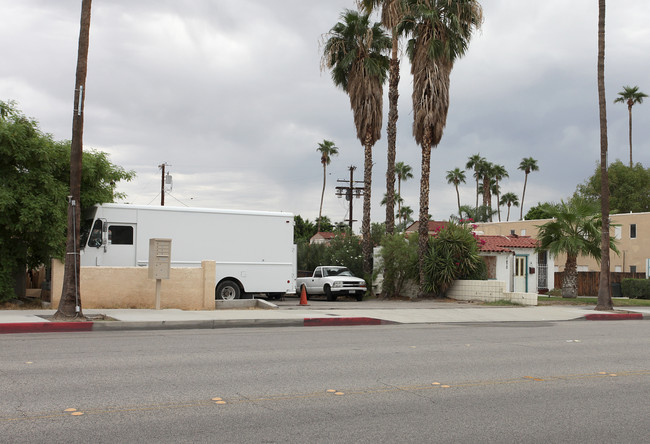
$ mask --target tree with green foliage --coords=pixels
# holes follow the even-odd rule
[[[317,230],[313,222],[309,221],[308,219],[304,219],[299,215],[294,215],[294,243],[299,244],[304,242],[308,243],[312,236],[316,234]]]
[[[562,201],[557,205],[546,205],[544,209],[552,220],[538,227],[539,231],[537,237],[539,242],[538,251],[547,251],[554,255],[565,254],[567,258],[564,271],[562,286],[562,296],[566,298],[577,298],[577,257],[581,255],[590,256],[600,261],[601,256],[601,217],[597,206],[593,203],[577,197],[567,202]],[[617,251],[612,238],[610,242],[610,248]]]
[[[321,232],[321,220],[323,203],[325,190],[326,186],[327,168],[331,161],[331,157],[338,154],[338,148],[333,141],[327,140],[323,140],[319,145],[317,149],[321,154],[321,163],[323,166],[323,185],[320,202],[318,223],[317,232]]]
[[[633,167],[632,144],[632,109],[635,104],[642,104],[644,98],[648,97],[648,95],[640,91],[638,86],[631,87],[629,86],[624,86],[622,91],[618,93],[619,97],[615,99],[614,103],[624,103],[628,106],[629,120],[629,144],[630,154],[629,165],[631,169]]]
[[[553,217],[553,210],[558,208],[558,204],[550,202],[546,202],[544,203],[539,203],[535,206],[531,207],[525,216],[523,220],[532,220],[549,219]]]
[[[477,209],[479,205],[478,206],[479,186],[479,181],[481,177],[481,172],[482,166],[486,161],[486,159],[480,155],[480,152],[469,157],[464,169],[473,171],[473,176],[476,182],[476,196],[475,209]]]
[[[457,202],[459,214],[459,217],[462,217],[460,199],[458,187],[460,183],[465,183],[466,178],[464,171],[459,168],[455,168],[454,170],[448,170],[446,178],[448,184],[452,184],[455,186],[455,190],[457,195]]]
[[[491,218],[496,212],[496,211],[487,206],[482,205],[477,208],[467,205],[463,205],[460,209],[460,219],[470,219],[476,222],[489,222]]]
[[[612,213],[650,212],[650,168],[645,168],[639,163],[630,168],[621,161],[617,160],[608,167],[609,200]],[[600,202],[601,188],[601,168],[597,166],[593,175],[582,184],[577,187],[575,195],[594,202]]]
[[[412,170],[411,166],[402,162],[397,162],[395,166],[395,172],[397,179],[398,183],[398,187],[397,194],[401,196],[401,183],[407,181],[413,177]],[[403,201],[398,201],[398,211],[397,211],[399,223],[402,224],[402,219],[401,215],[402,213],[401,208]]]
[[[523,158],[519,165],[518,169],[522,170],[525,174],[525,179],[524,184],[521,201],[520,214],[520,220],[523,220],[523,215],[524,201],[527,184],[527,179],[529,174],[534,171],[540,170],[537,164],[537,160],[536,160],[531,157]]]
[[[515,193],[511,192],[507,192],[502,195],[500,200],[499,203],[500,206],[504,205],[507,206],[508,210],[507,215],[507,221],[509,221],[510,210],[511,206],[519,207],[519,199],[517,195]]]
[[[426,279],[425,284],[425,290],[441,298],[451,286],[455,280],[461,279],[466,276],[474,277],[481,266],[482,259],[479,255],[479,246],[481,242],[473,232],[474,226],[462,221],[458,222],[450,221],[446,226],[435,233],[430,237],[424,265]]]
[[[504,165],[495,164],[493,170],[493,176],[495,181],[494,192],[496,194],[497,202],[497,211],[498,221],[501,222],[500,203],[500,181],[504,179],[510,177]]]
[[[382,296],[388,298],[399,297],[406,283],[410,280],[417,280],[418,276],[418,248],[417,235],[406,236],[403,234],[395,234],[391,235],[387,235],[382,239],[381,246],[381,256],[383,281],[382,284]]]
[[[0,102],[0,160],[0,251],[0,300],[15,298],[14,285],[16,277],[24,278],[25,268],[33,268],[47,263],[54,257],[62,259],[65,252],[70,171],[70,141],[57,142],[49,135],[41,132],[36,121],[25,117],[13,102]],[[124,198],[123,194],[115,192],[116,183],[123,180],[130,181],[135,173],[112,164],[105,153],[93,151],[84,151],[82,159],[80,211],[98,203],[112,202],[116,199]]]
[[[395,223],[394,218],[394,203],[395,193],[394,186],[396,170],[396,140],[398,113],[398,104],[399,92],[398,88],[400,76],[398,52],[400,35],[398,26],[404,15],[404,0],[357,0],[358,4],[369,14],[381,6],[381,22],[391,33],[391,57],[389,65],[389,89],[388,93],[389,105],[387,128],[387,161],[386,184],[387,189],[386,196],[387,200],[386,209],[386,231],[392,235]]]
[[[364,268],[366,274],[372,273],[372,248],[370,236],[370,221],[372,177],[372,148],[381,137],[383,94],[383,85],[388,74],[389,60],[384,54],[391,46],[391,39],[386,34],[379,23],[371,24],[369,15],[347,9],[341,16],[341,20],[327,33],[323,53],[323,65],[331,70],[332,79],[336,86],[340,87],[348,94],[356,128],[357,137],[364,147],[364,195],[362,225]]]
[[[401,25],[403,31],[411,37],[408,43],[408,54],[411,61],[411,70],[413,77],[413,91],[412,95],[414,122],[413,133],[416,143],[421,146],[421,160],[419,234],[420,292],[424,292],[425,283],[424,260],[428,247],[428,231],[430,188],[430,177],[431,149],[439,144],[442,138],[449,107],[450,75],[455,62],[465,54],[474,31],[481,27],[483,17],[482,8],[477,0],[406,0],[406,13]]]

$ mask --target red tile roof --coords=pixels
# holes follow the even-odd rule
[[[528,236],[509,236],[487,235],[480,235],[478,238],[486,243],[480,246],[480,251],[485,252],[513,252],[511,248],[536,248],[538,244],[537,240]]]
[[[428,232],[430,233],[443,228],[447,225],[447,222],[443,221],[435,221],[429,220],[428,223]],[[419,226],[419,221],[416,221],[405,230],[408,233],[414,232],[418,232]]]

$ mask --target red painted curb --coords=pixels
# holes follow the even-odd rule
[[[643,319],[643,313],[602,313],[600,314],[589,314],[585,316],[585,319],[590,320],[628,320],[635,319],[633,320]]]
[[[345,317],[341,318],[304,318],[304,326],[341,326],[364,325],[379,325],[392,323],[379,319],[364,317]]]
[[[0,324],[0,334],[7,333],[36,333],[61,332],[92,331],[93,326],[93,322],[38,322],[34,323],[10,323]]]

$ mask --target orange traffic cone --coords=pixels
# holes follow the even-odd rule
[[[304,306],[309,305],[307,301],[307,297],[306,290],[304,285],[302,285],[301,287],[300,304],[298,305]]]

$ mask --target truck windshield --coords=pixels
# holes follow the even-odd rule
[[[91,207],[83,212],[81,223],[80,232],[80,247],[83,249],[87,244],[93,222],[96,212],[97,207]]]
[[[324,275],[327,276],[353,276],[349,269],[342,267],[339,267],[335,268],[330,268],[324,269]]]

